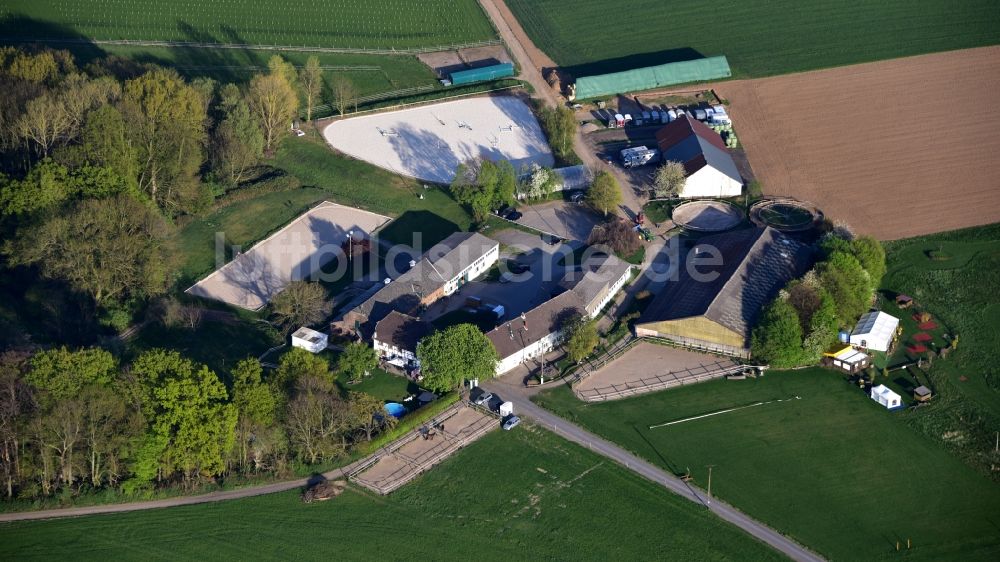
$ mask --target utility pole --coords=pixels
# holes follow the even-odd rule
[[[352,230],[350,231],[349,232],[349,260],[353,260],[353,230]]]
[[[709,471],[708,476],[707,493],[708,499],[706,503],[710,504],[712,495],[711,491],[712,471],[715,465],[706,465]]]

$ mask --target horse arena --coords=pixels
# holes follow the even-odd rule
[[[749,213],[751,221],[756,225],[762,227],[769,226],[783,232],[801,232],[809,230],[819,225],[823,219],[823,213],[813,205],[791,199],[780,198],[761,201],[752,206]]]
[[[988,47],[898,59],[762,79],[718,83],[715,90],[731,102],[730,110],[749,160],[766,193],[814,202],[833,221],[846,221],[856,232],[884,239],[897,239],[1000,221],[1000,168],[993,164],[1000,147],[1000,113],[979,107],[975,101],[989,99],[1000,87],[1000,47]]]
[[[354,239],[367,238],[391,218],[359,209],[323,202],[297,218],[277,232],[254,246],[200,281],[185,291],[192,295],[217,300],[246,309],[259,310],[293,281],[306,279],[318,272],[321,267],[343,253],[341,246],[350,234]]]
[[[554,159],[541,127],[528,106],[519,99],[509,95],[473,98],[428,105],[403,110],[333,121],[323,132],[324,138],[335,150],[399,174],[434,183],[447,184],[451,182],[458,164],[480,157],[495,161],[501,159],[509,160],[518,172],[533,163],[545,167],[552,167]]]

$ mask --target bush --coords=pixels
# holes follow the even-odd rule
[[[636,253],[641,246],[641,242],[637,233],[633,230],[633,226],[625,220],[615,220],[606,224],[595,226],[588,239],[588,245],[602,245],[608,247],[619,257],[624,259]]]

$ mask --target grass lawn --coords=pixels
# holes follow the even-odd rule
[[[568,388],[560,387],[539,395],[538,403],[622,445],[650,461],[681,475],[689,469],[699,487],[707,486],[707,465],[713,465],[712,493],[829,557],[851,560],[894,556],[896,540],[913,540],[910,559],[995,559],[1000,552],[1000,539],[995,522],[1000,505],[1000,488],[947,452],[942,446],[910,429],[902,419],[920,412],[887,412],[833,371],[818,368],[789,372],[773,372],[758,380],[710,382],[615,402],[589,405],[579,402]],[[647,426],[762,401],[793,399],[652,430]]]
[[[401,376],[391,374],[381,369],[375,368],[368,377],[364,377],[361,382],[354,384],[349,384],[344,376],[338,376],[336,384],[345,395],[349,392],[360,392],[369,394],[383,401],[399,401],[408,396],[418,392],[419,388],[416,384]]]
[[[667,8],[659,0],[633,0],[610,11],[608,3],[600,0],[581,0],[568,5],[564,0],[508,0],[508,4],[537,46],[577,77],[709,56],[727,55],[735,77],[764,76],[934,52],[988,45],[1000,42],[1000,28],[993,23],[1000,20],[1000,4],[989,0],[970,0],[959,3],[945,3],[934,0],[886,0],[878,2],[827,0],[750,2],[729,0],[713,3],[709,9],[698,3],[673,3]],[[626,31],[616,31],[615,24],[623,15],[628,22]]]
[[[943,342],[939,335],[942,331],[959,337],[958,349],[945,360],[937,359],[923,375],[928,378],[935,395],[930,405],[921,409],[920,415],[908,418],[909,423],[929,436],[944,442],[949,448],[985,473],[998,474],[993,467],[1000,466],[1000,456],[995,451],[995,433],[1000,424],[1000,368],[995,360],[1000,352],[1000,268],[1000,224],[886,243],[888,273],[882,283],[887,298],[903,292],[916,300],[915,309],[900,311],[891,303],[885,308],[894,314],[902,316],[907,340],[915,327],[910,315],[917,309],[929,311],[940,330],[930,331],[939,347]],[[932,255],[939,258],[943,255],[949,259],[931,259]],[[899,353],[907,353],[903,344]]]
[[[279,11],[268,0],[242,0],[238,2],[172,2],[168,0],[77,0],[70,2],[55,0],[9,0],[0,14],[0,36],[23,38],[68,38],[148,40],[211,43],[389,49],[425,47],[494,39],[496,34],[476,0],[423,0],[419,2],[359,2],[351,0],[321,0],[314,2],[283,3]]]
[[[513,432],[494,431],[389,497],[378,497],[352,487],[338,499],[306,505],[292,492],[221,503],[124,514],[0,525],[0,558],[23,560],[70,558],[77,560],[142,559],[203,560],[210,551],[213,560],[280,559],[394,560],[411,558],[497,560],[644,560],[669,558],[680,560],[778,560],[778,555],[698,506],[679,498],[604,459],[551,434],[523,424]]]

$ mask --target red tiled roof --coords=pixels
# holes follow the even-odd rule
[[[714,146],[724,151],[728,149],[720,136],[707,126],[700,122],[685,115],[660,129],[655,135],[661,152],[668,150],[693,134],[698,136],[707,141]]]
[[[707,165],[707,161],[703,153],[683,163],[686,175],[689,176],[693,174]]]

